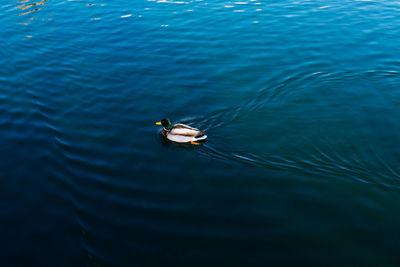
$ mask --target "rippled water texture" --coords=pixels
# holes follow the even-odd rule
[[[103,1],[16,0],[1,2],[0,33],[0,195],[1,240],[0,254],[3,266],[178,266],[234,265],[255,266],[301,264],[398,265],[400,240],[400,164],[400,3],[393,1],[212,1],[208,0],[180,1]],[[205,130],[209,140],[202,146],[178,145],[164,140],[154,122],[166,117]]]

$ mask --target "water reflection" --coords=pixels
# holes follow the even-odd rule
[[[32,0],[21,0],[19,1],[17,0],[18,5],[18,9],[19,9],[25,12],[19,13],[19,16],[23,16],[40,10],[42,9],[36,6],[44,6],[48,4],[46,1],[47,0],[43,0],[39,2],[36,2],[28,3]],[[30,9],[33,8],[35,9]],[[35,7],[37,8],[34,8]]]
[[[18,4],[17,9],[21,10],[19,11],[21,12],[17,14],[22,18],[27,18],[24,16],[31,14],[31,13],[35,13],[40,10],[45,6],[48,5],[48,0],[43,0],[39,1],[35,0],[16,0],[17,4]],[[21,25],[28,26],[32,21],[36,20],[36,17],[30,16],[25,21],[16,23],[16,24]],[[49,18],[41,18],[40,21],[50,21],[53,19]],[[29,33],[24,37],[28,38],[32,38],[33,34]],[[51,12],[50,15],[54,15]]]

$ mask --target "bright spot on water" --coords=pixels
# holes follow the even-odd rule
[[[170,1],[164,0],[160,0],[156,2],[159,3],[170,3],[181,4],[185,4],[185,2],[181,1]]]
[[[332,6],[321,6],[320,9],[328,8]]]
[[[133,14],[129,14],[121,16],[121,18],[131,17],[132,15]]]
[[[245,10],[235,10],[232,12],[245,12]]]
[[[312,76],[322,74],[322,72],[314,72],[313,71]]]

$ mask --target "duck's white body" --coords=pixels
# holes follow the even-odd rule
[[[174,124],[170,130],[163,128],[162,133],[166,138],[174,142],[182,143],[195,142],[204,140],[208,137],[205,134],[198,129],[188,126],[184,124]]]

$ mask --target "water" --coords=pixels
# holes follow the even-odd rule
[[[399,265],[400,223],[399,203],[400,109],[400,3],[390,1],[215,1],[211,0],[183,1],[48,1],[17,1],[1,2],[0,33],[0,176],[1,256],[3,265],[14,266],[149,266],[305,264],[368,264]],[[178,145],[164,141],[154,123],[165,117],[203,129],[209,138],[203,146]]]

